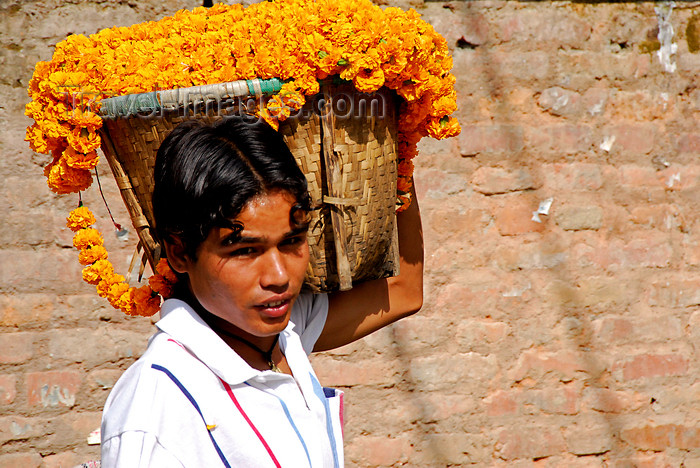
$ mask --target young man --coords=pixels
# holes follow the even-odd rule
[[[342,392],[321,387],[307,357],[313,351],[329,350],[354,341],[420,309],[422,302],[423,250],[419,211],[415,200],[409,209],[398,215],[401,273],[398,277],[365,282],[348,291],[316,295],[300,292],[310,255],[306,237],[310,207],[305,178],[279,134],[263,123],[251,124],[235,117],[214,125],[187,123],[176,128],[161,145],[156,161],[153,203],[157,231],[169,262],[180,278],[175,296],[163,303],[158,329],[145,353],[119,380],[105,406],[102,429],[102,467],[153,467],[343,467],[342,426]]]

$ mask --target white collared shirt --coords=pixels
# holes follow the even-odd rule
[[[288,467],[339,468],[343,466],[342,427],[342,392],[321,387],[307,357],[321,333],[327,316],[328,300],[326,295],[303,294],[295,301],[289,324],[280,335],[279,343],[294,376],[252,368],[239,356],[184,302],[172,299],[165,301],[161,310],[162,319],[156,324],[159,330],[151,339],[145,354],[123,374],[108,397],[103,413],[102,428],[102,468],[144,468]]]

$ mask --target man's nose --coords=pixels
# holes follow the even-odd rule
[[[289,276],[283,256],[280,251],[276,249],[272,249],[265,254],[265,260],[261,266],[262,270],[260,274],[260,280],[261,286],[265,288],[286,286],[289,281]]]

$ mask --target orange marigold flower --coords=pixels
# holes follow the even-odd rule
[[[74,148],[76,152],[86,154],[88,154],[100,147],[101,141],[100,136],[95,131],[91,131],[83,127],[75,127],[67,136],[67,141],[70,147]]]
[[[458,135],[460,132],[460,126],[457,120],[452,117],[444,117],[440,119],[431,119],[427,126],[428,134],[434,138],[439,139],[447,138]]]
[[[156,273],[164,277],[164,279],[173,285],[178,282],[178,278],[175,272],[171,268],[169,264],[165,258],[161,258],[156,266]]]
[[[123,287],[121,287],[116,291],[114,286],[111,290],[114,290],[115,294],[119,294],[120,290],[124,291],[111,303],[114,307],[119,309],[126,314],[131,316],[136,315],[136,307],[134,301],[134,294],[135,288],[130,287],[124,283],[120,284],[126,286],[125,291]]]
[[[397,189],[401,192],[409,192],[411,188],[412,185],[409,178],[404,177],[399,177],[397,180]]]
[[[83,280],[89,284],[96,285],[105,278],[110,277],[113,273],[113,267],[109,261],[105,260],[98,260],[97,262],[84,268],[82,274]]]
[[[172,296],[174,292],[174,285],[163,276],[164,275],[155,274],[149,278],[149,285],[154,291],[162,296],[162,297],[167,298]]]
[[[130,288],[128,284],[123,282],[113,282],[107,289],[107,295],[106,297],[110,303],[112,305],[116,308],[121,308],[122,305],[126,305],[124,303],[123,295],[128,293]],[[128,296],[125,300],[129,300]]]
[[[99,159],[97,152],[93,150],[86,154],[77,152],[73,147],[68,147],[63,154],[66,164],[73,169],[90,170],[97,166]]]
[[[144,285],[142,287],[135,289],[133,298],[135,307],[136,314],[142,316],[149,317],[160,311],[161,301],[161,297],[148,286]]]
[[[98,246],[89,247],[84,249],[80,251],[79,258],[79,263],[83,265],[90,265],[94,263],[99,260],[104,260],[108,258],[108,253],[106,249],[102,246],[98,245]]]
[[[47,182],[51,190],[57,193],[62,194],[78,192],[88,187],[92,182],[92,176],[89,170],[76,169],[68,166],[65,160],[61,158],[51,163],[46,167],[44,172],[48,179]]]
[[[413,175],[414,169],[414,163],[410,160],[400,160],[398,167],[398,176],[409,177]]]
[[[103,239],[100,233],[96,229],[92,228],[85,228],[77,231],[73,238],[73,243],[74,247],[80,250],[95,246],[103,246]]]
[[[85,206],[81,206],[71,211],[66,219],[68,228],[75,232],[88,227],[94,224],[96,220],[92,212]]]
[[[101,281],[97,285],[97,291],[99,296],[107,299],[109,296],[109,291],[112,286],[119,283],[121,283],[126,279],[121,275],[112,273],[108,275],[105,275]]]
[[[355,77],[353,81],[354,85],[359,91],[367,93],[373,93],[383,86],[385,79],[384,73],[381,68],[371,69],[366,68],[361,70]]]

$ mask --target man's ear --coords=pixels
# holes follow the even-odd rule
[[[164,241],[163,244],[168,262],[175,272],[180,273],[187,273],[191,261],[189,257],[186,253],[185,248],[181,240],[177,237],[171,237],[168,241]]]

